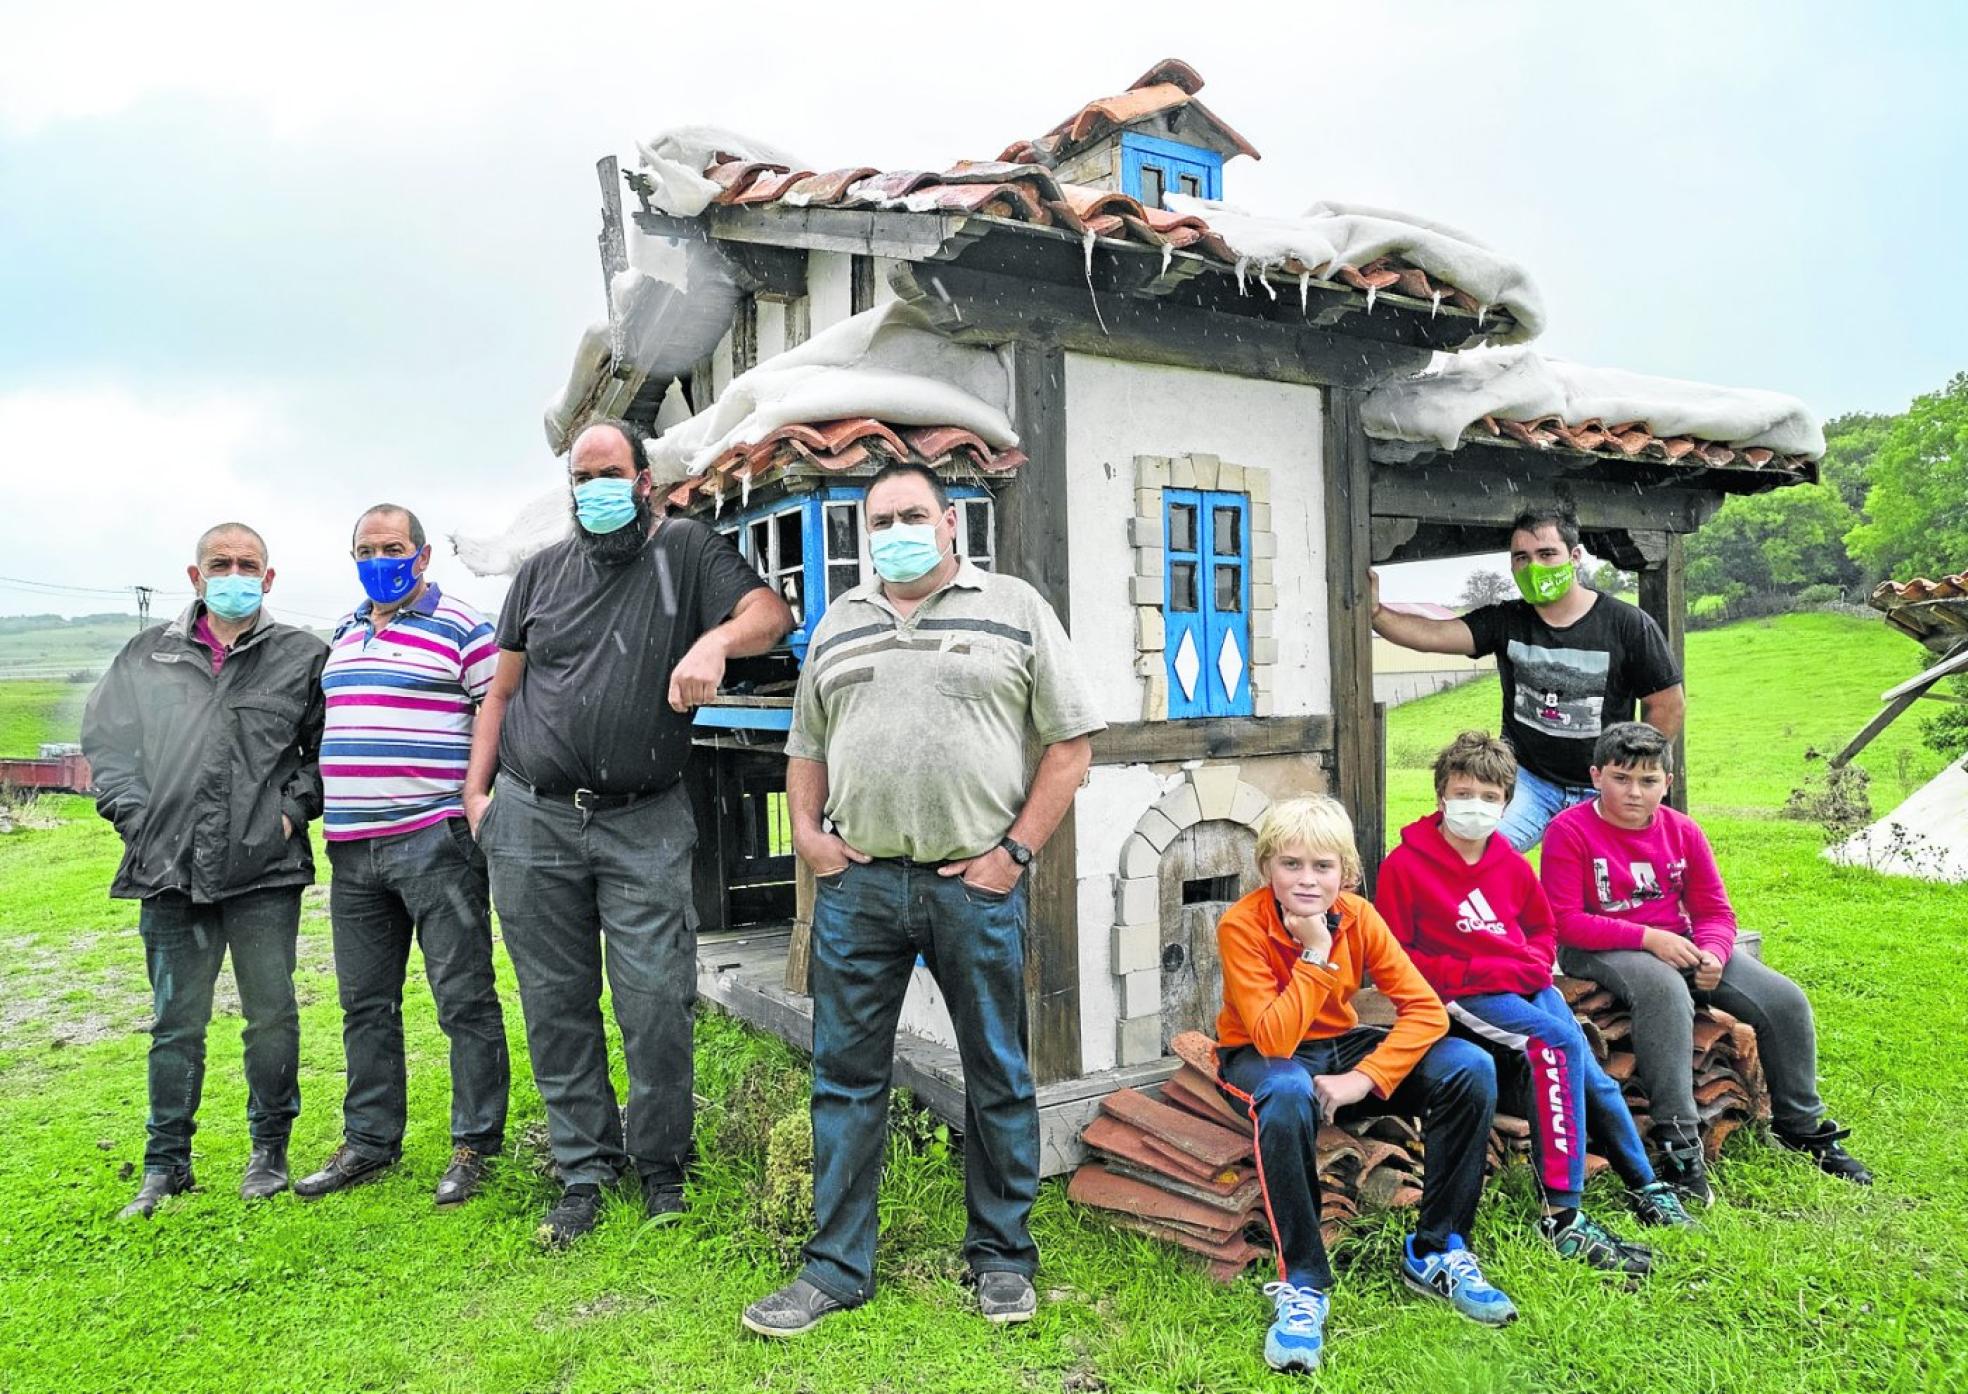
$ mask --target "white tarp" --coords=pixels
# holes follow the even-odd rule
[[[801,161],[799,157],[765,143],[718,127],[698,125],[672,128],[646,141],[636,141],[641,168],[655,186],[650,201],[657,210],[677,216],[698,217],[721,190],[719,185],[702,174],[716,153],[722,152],[741,159],[763,161],[796,170],[810,170],[816,167]]]
[[[1821,423],[1800,400],[1778,392],[1724,387],[1548,359],[1525,347],[1475,349],[1436,356],[1429,370],[1415,377],[1387,383],[1369,393],[1361,410],[1366,431],[1375,437],[1455,448],[1465,429],[1486,416],[1518,421],[1554,416],[1571,425],[1595,419],[1611,424],[1639,421],[1657,437],[1687,436],[1737,447],[1763,446],[1781,454],[1820,458],[1826,449]]]
[[[652,473],[659,483],[673,483],[702,472],[730,447],[756,443],[781,426],[864,416],[895,426],[957,426],[973,432],[996,450],[1018,444],[1009,420],[1009,375],[1001,358],[992,350],[955,344],[925,326],[919,314],[900,302],[891,302],[844,321],[735,378],[713,405],[649,443]]]
[[[1953,883],[1968,881],[1968,775],[1959,762],[1951,762],[1936,777],[1888,815],[1825,852],[1826,858],[1844,865],[1867,868],[1886,874]]]
[[[1525,268],[1461,230],[1406,214],[1360,205],[1321,201],[1296,218],[1259,215],[1220,201],[1170,194],[1163,201],[1171,211],[1203,218],[1253,272],[1271,271],[1294,259],[1325,279],[1343,265],[1362,266],[1382,256],[1394,256],[1476,299],[1483,308],[1502,306],[1515,321],[1515,328],[1498,341],[1516,343],[1535,338],[1545,326],[1542,297]]]

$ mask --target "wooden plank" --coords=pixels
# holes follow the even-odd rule
[[[1373,693],[1371,608],[1367,603],[1367,571],[1372,553],[1371,517],[1377,503],[1379,480],[1373,473],[1360,413],[1362,392],[1336,387],[1326,389],[1323,446],[1328,637],[1333,708],[1336,794],[1353,820],[1365,878],[1364,893],[1370,894],[1384,846],[1385,802],[1378,715]],[[1401,516],[1423,516],[1410,508],[1386,510]]]
[[[1117,723],[1093,736],[1093,762],[1098,765],[1176,762],[1194,759],[1247,758],[1263,756],[1330,753],[1333,748],[1333,719],[1325,714],[1263,718],[1213,718],[1163,722]]]
[[[1891,701],[1836,755],[1829,761],[1832,769],[1844,768],[1849,762],[1920,698],[1925,689],[1918,688],[1902,693]]]
[[[712,237],[722,241],[753,242],[785,247],[916,260],[947,255],[968,240],[964,234],[967,218],[961,215],[822,208],[799,209],[780,205],[743,208],[714,207],[706,210],[703,220]]]
[[[817,885],[811,870],[804,861],[796,859],[795,880],[795,919],[788,943],[788,949],[783,981],[786,991],[799,996],[810,996],[812,921]]]
[[[1685,675],[1686,590],[1685,585],[1685,543],[1682,536],[1677,533],[1668,536],[1664,557],[1660,565],[1639,572],[1640,606],[1661,628],[1676,666]],[[1671,807],[1686,813],[1689,797],[1684,719],[1684,730],[1674,738],[1672,750],[1674,776],[1668,800]]]
[[[1069,500],[1064,355],[1060,350],[1021,344],[1014,349],[1012,368],[1012,423],[1029,458],[1016,481],[997,497],[997,569],[1034,585],[1070,633],[1072,624],[1067,524]],[[1071,808],[1029,871],[1026,971],[1032,1069],[1040,1084],[1079,1075],[1081,1067],[1079,955],[1078,945],[1075,817]]]
[[[619,365],[624,355],[624,327],[616,311],[612,289],[615,276],[628,267],[623,220],[622,185],[617,158],[608,156],[597,162],[596,170],[602,194],[602,227],[597,239],[604,282],[604,303],[607,307],[610,325],[612,358]]]
[[[1583,530],[1591,531],[1629,530],[1686,533],[1697,530],[1719,507],[1723,497],[1717,493],[1573,475],[1541,478],[1498,470],[1490,473],[1439,464],[1381,465],[1372,466],[1373,511],[1376,515],[1412,518],[1422,522],[1474,526],[1507,527],[1526,507],[1559,501],[1570,503]]]
[[[1397,375],[1418,371],[1428,360],[1427,349],[1364,340],[1311,326],[1191,308],[1162,299],[1096,292],[1089,287],[1024,280],[965,267],[936,265],[896,267],[889,278],[900,297],[920,309],[938,331],[959,342],[993,344],[1014,340],[1138,362],[1158,363],[1258,379],[1302,384],[1371,387]]]

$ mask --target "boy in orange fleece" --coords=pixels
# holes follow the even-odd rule
[[[1366,1112],[1421,1116],[1427,1162],[1418,1228],[1404,1243],[1402,1281],[1479,1322],[1502,1325],[1517,1315],[1509,1298],[1486,1282],[1465,1243],[1481,1191],[1486,1145],[1496,1097],[1496,1073],[1490,1056],[1469,1041],[1448,1037],[1444,1007],[1367,900],[1344,888],[1360,884],[1361,868],[1349,818],[1333,799],[1312,796],[1275,803],[1259,823],[1256,859],[1266,884],[1231,906],[1217,927],[1226,1002],[1218,1020],[1219,1070],[1227,1094],[1244,1105],[1253,1124],[1262,1186],[1278,1253],[1281,1281],[1265,1286],[1276,1310],[1264,1351],[1272,1369],[1317,1368],[1333,1277],[1321,1236],[1315,1141],[1319,1123]],[[1367,974],[1398,1011],[1392,1028],[1362,1026],[1351,1001]]]

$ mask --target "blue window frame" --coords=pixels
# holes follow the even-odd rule
[[[1181,193],[1215,200],[1222,197],[1222,157],[1215,151],[1129,131],[1121,137],[1123,191],[1150,207],[1161,207],[1164,193]]]
[[[1250,525],[1248,496],[1241,493],[1180,489],[1163,490],[1165,659],[1168,675],[1168,708],[1171,719],[1252,715],[1253,708],[1249,679],[1250,629]]]

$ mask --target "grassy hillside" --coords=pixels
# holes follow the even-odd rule
[[[34,756],[43,742],[72,742],[79,738],[82,708],[91,684],[56,681],[0,680],[0,756]]]
[[[0,678],[64,679],[79,671],[93,677],[101,672],[118,650],[138,631],[135,615],[96,615],[70,620],[52,616],[22,616],[0,617]],[[170,617],[153,613],[153,624]]]

